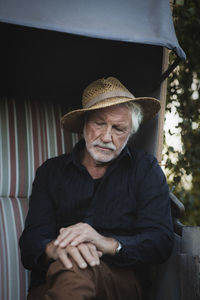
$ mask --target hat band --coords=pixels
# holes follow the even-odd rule
[[[132,98],[134,99],[135,97],[131,93],[127,91],[123,91],[119,90],[118,91],[114,90],[116,91],[109,91],[108,93],[108,91],[104,93],[102,93],[98,95],[90,101],[83,106],[83,108],[89,108],[96,104],[97,103],[101,101],[106,99],[107,98],[118,97],[122,97],[126,98],[124,97]]]

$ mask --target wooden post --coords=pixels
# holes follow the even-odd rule
[[[162,82],[160,91],[161,91],[160,99],[161,107],[158,124],[158,139],[157,152],[157,156],[156,154],[159,163],[160,165],[162,158],[163,140],[163,132],[165,116],[166,97],[167,89],[167,79],[166,79]],[[163,57],[162,70],[162,74],[167,70],[168,66],[169,54],[169,50],[168,50],[165,48],[163,48]]]

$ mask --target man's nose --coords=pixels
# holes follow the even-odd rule
[[[112,141],[112,133],[111,128],[105,128],[101,135],[101,138],[103,142],[107,143]]]

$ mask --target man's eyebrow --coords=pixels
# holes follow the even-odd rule
[[[116,121],[118,122],[113,125],[117,124],[116,125],[126,126],[127,125],[126,121]]]
[[[98,119],[104,120],[104,118],[102,116],[94,115],[93,118]]]

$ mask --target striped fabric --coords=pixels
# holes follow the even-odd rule
[[[0,98],[0,300],[25,300],[28,286],[28,272],[24,270],[21,264],[18,244],[18,240],[24,225],[24,221],[28,208],[28,198],[31,192],[31,188],[37,167],[43,163],[46,159],[66,152],[70,152],[74,145],[80,137],[75,134],[68,134],[60,128],[60,118],[62,114],[62,109],[58,104],[44,103],[28,100]]]
[[[18,244],[18,240],[21,234],[24,224],[24,219],[27,213],[28,207],[28,200],[25,198],[18,198],[0,197],[0,246],[0,278],[1,276],[0,285],[0,299],[5,300],[15,300],[13,299],[25,300],[29,282],[28,277],[28,272],[24,270],[23,266],[21,264],[19,249]]]
[[[54,104],[40,103],[28,101],[17,101],[4,99],[0,99],[0,183],[0,195],[5,196],[21,197],[30,195],[32,182],[34,178],[35,172],[38,166],[48,158],[70,151],[78,139],[78,135],[74,134],[70,135],[63,132],[60,128],[60,119],[62,112],[60,107]]]

